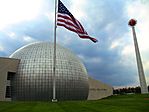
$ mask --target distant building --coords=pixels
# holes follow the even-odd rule
[[[10,57],[11,58],[5,58],[1,57],[0,60],[0,101],[9,101],[13,100],[28,101],[47,101],[52,99],[52,90],[53,84],[52,86],[53,64],[53,45],[52,43],[40,42],[36,42],[38,43],[33,43],[25,46],[19,49],[13,53]],[[109,96],[113,94],[113,90],[111,86],[109,86],[91,78],[88,78],[88,75],[86,69],[77,56],[75,55],[69,50],[58,45],[57,44],[56,65],[56,98],[59,100],[94,100]]]

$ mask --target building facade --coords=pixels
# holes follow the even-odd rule
[[[12,95],[11,89],[12,91],[12,82],[11,82],[14,77],[16,74],[18,66],[20,60],[11,58],[12,59],[8,58],[2,58],[1,56],[0,61],[0,101],[11,101],[12,96],[11,93]]]

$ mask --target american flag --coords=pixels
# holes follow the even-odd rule
[[[57,24],[58,26],[62,26],[69,30],[77,33],[79,37],[85,39],[89,39],[93,41],[95,44],[98,40],[97,39],[90,37],[84,29],[80,22],[76,19],[74,17],[64,5],[60,0],[58,0],[58,9],[57,20]]]

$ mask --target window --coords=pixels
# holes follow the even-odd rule
[[[11,80],[16,73],[14,72],[8,72],[7,75],[7,80]]]
[[[7,98],[11,98],[11,86],[6,86],[6,93],[5,97]]]

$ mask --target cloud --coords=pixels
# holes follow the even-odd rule
[[[134,46],[132,45],[129,45],[125,46],[122,52],[122,55],[125,56],[130,56],[128,57],[133,56],[133,54],[135,54],[134,50]]]
[[[4,51],[4,49],[1,45],[0,47],[0,51]]]
[[[149,70],[149,61],[145,62],[145,69],[148,70]]]
[[[79,0],[81,1],[72,0],[72,4],[70,8],[72,14],[79,20],[84,18],[85,17],[86,19],[86,14],[84,8],[85,7],[87,2],[85,1],[87,0]]]
[[[99,64],[102,60],[98,57],[93,57],[91,58],[86,56],[80,55],[78,55],[79,58],[83,60],[83,62],[90,64],[88,63],[93,64]]]
[[[37,41],[38,40],[36,40],[29,36],[23,36],[23,40],[28,43],[29,43]]]
[[[1,0],[0,3],[0,19],[1,17],[0,24],[0,29],[5,28],[3,27],[7,27],[7,25],[10,25],[18,23],[25,21],[27,21],[31,20],[37,16],[40,11],[40,5],[42,4],[41,0],[21,0],[23,1],[17,0],[7,0],[3,1]]]

